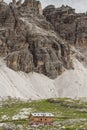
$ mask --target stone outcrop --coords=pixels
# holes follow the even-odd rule
[[[87,27],[87,14],[83,14],[85,13],[81,14],[75,13],[75,9],[71,8],[72,7],[62,5],[62,7],[58,8],[54,8],[56,7],[52,5],[47,7],[46,7],[43,12],[44,15],[49,22],[51,22],[51,23],[54,27],[56,32],[61,36],[61,38],[65,40],[70,44],[78,46],[82,45],[86,45],[87,41],[87,35],[86,37]]]
[[[0,0],[0,2],[3,2],[3,0]]]
[[[12,53],[12,54],[7,56],[6,61],[7,59],[7,66],[16,71],[21,71],[19,70],[26,72],[26,73],[34,71],[33,70],[33,55],[32,57],[31,52],[30,54],[28,50],[20,50],[22,51]]]
[[[29,6],[31,7],[33,6],[29,5],[29,0],[25,0],[23,4],[21,5],[20,6],[14,3],[10,3],[8,6],[6,3],[0,3],[0,56],[5,57],[6,63],[8,67],[16,71],[23,71],[27,73],[35,71],[35,72],[42,73],[46,75],[51,78],[55,78],[60,74],[66,69],[68,69],[72,68],[72,62],[70,49],[70,45],[59,37],[59,35],[54,31],[54,27],[48,22],[46,20],[43,15],[40,15],[40,13],[36,12],[36,8],[30,12],[28,9],[30,9]],[[36,2],[34,0],[32,1]],[[35,14],[34,12],[35,10]]]
[[[21,11],[24,11],[21,13],[25,12],[32,13],[30,14],[35,14],[36,15],[37,14],[42,15],[43,14],[42,11],[43,13],[41,3],[40,1],[32,0],[25,0],[23,4],[22,1],[23,0],[17,0],[19,1],[13,0],[12,1],[10,4],[13,4],[21,9]]]
[[[87,13],[75,13],[75,10],[68,6],[64,6],[63,4],[63,6],[59,8],[55,8],[55,6],[51,5],[49,6],[47,6],[43,11],[44,16],[46,17],[46,20],[50,22],[54,27],[54,29],[62,39],[68,42],[72,47],[71,51],[74,56],[86,67],[87,67],[87,49],[86,51],[87,43]]]
[[[32,0],[25,0],[23,4],[23,7],[29,8],[32,12],[37,13],[41,15],[42,15],[42,9],[40,1]]]

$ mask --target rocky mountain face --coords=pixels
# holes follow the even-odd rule
[[[54,30],[59,34],[62,39],[66,41],[72,46],[73,46],[71,50],[73,54],[74,54],[77,59],[85,65],[86,68],[87,66],[87,49],[86,51],[87,43],[87,14],[85,13],[75,13],[75,9],[71,8],[72,7],[62,5],[62,6],[58,8],[54,8],[56,7],[52,5],[48,6],[43,10],[44,17],[45,16],[47,21],[48,21],[54,26]]]
[[[87,41],[87,34],[86,36],[87,30],[87,14],[83,13],[83,14],[81,13],[77,14],[79,13],[75,13],[75,9],[71,8],[72,7],[62,5],[60,8],[55,8],[55,6],[51,5],[49,6],[48,6],[44,9],[43,13],[47,20],[48,21],[50,21],[53,26],[54,26],[55,30],[61,37],[67,41],[68,41],[68,43],[75,45],[86,45]]]
[[[17,2],[13,0],[13,2],[8,5],[4,2],[0,2],[0,57],[4,57],[6,61],[7,66],[12,69],[16,71],[23,71],[27,73],[31,72],[35,72],[42,73],[51,78],[55,78],[60,74],[66,69],[69,69],[73,67],[71,55],[70,46],[65,40],[66,38],[63,41],[60,37],[59,34],[62,34],[63,28],[62,23],[60,26],[59,21],[57,24],[57,19],[52,18],[51,19],[51,15],[49,21],[52,20],[51,23],[46,20],[46,19],[42,14],[42,12],[41,3],[34,0],[26,0],[21,5],[21,1]],[[44,11],[44,15],[46,14],[46,8]],[[56,30],[57,32],[54,31],[54,28],[58,29]],[[46,17],[49,17],[48,12]],[[53,17],[55,17],[55,13],[52,16]],[[54,25],[50,24],[54,22]],[[74,31],[71,28],[70,31]],[[73,17],[75,16],[71,16],[71,18]],[[58,35],[59,30],[60,32]],[[71,27],[74,29],[72,26]],[[55,8],[54,11],[55,12]]]

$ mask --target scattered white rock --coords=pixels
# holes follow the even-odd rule
[[[6,124],[4,123],[0,123],[0,127],[1,127]]]
[[[16,126],[18,130],[23,130],[23,126],[22,125],[18,125]]]
[[[3,120],[8,120],[10,118],[6,115],[4,115],[0,118]]]
[[[29,115],[31,112],[31,108],[23,108],[23,110],[22,108],[18,114],[13,116],[12,119],[13,120],[23,119],[27,119]]]

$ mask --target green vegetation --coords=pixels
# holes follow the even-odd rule
[[[54,120],[54,122],[52,126],[40,126],[39,125],[38,130],[72,130],[87,130],[87,102],[84,102],[80,100],[75,100],[67,98],[59,98],[57,99],[51,99],[35,101],[29,102],[30,101],[24,102],[19,100],[13,99],[9,99],[5,101],[1,101],[0,104],[0,123],[11,123],[16,125],[14,126],[21,125],[22,125],[23,129],[23,130],[27,130],[28,128],[35,129],[37,129],[28,125],[28,113],[33,112],[50,112],[54,114],[55,115]],[[26,117],[22,118],[21,117],[23,113],[27,115]],[[19,115],[17,119],[12,118],[16,115],[16,116]],[[0,130],[4,130],[3,125],[2,127],[1,125]],[[19,129],[17,128],[15,128],[15,130]],[[27,114],[24,112],[27,111]]]

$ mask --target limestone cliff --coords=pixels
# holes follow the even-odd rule
[[[66,69],[68,69],[72,68],[72,61],[71,56],[70,45],[66,43],[64,39],[63,41],[58,34],[54,31],[54,27],[48,22],[46,20],[43,15],[42,15],[40,2],[35,2],[37,1],[33,0],[33,4],[30,0],[25,0],[23,4],[20,3],[20,0],[19,2],[20,4],[16,3],[18,2],[13,2],[8,5],[6,3],[2,2],[0,4],[0,55],[1,57],[5,57],[6,62],[8,67],[16,71],[23,71],[27,73],[35,71],[35,72],[42,73],[46,75],[51,78],[55,78],[60,74]]]
[[[68,42],[72,47],[71,52],[72,50],[72,52],[78,60],[84,64],[86,68],[87,66],[87,49],[86,51],[87,43],[87,13],[75,13],[75,9],[71,8],[72,7],[62,5],[61,7],[55,8],[55,6],[53,5],[49,5],[51,6],[47,6],[43,11],[44,16],[46,17],[46,20],[50,22],[54,27],[54,29],[62,39]]]
[[[54,27],[56,32],[62,37],[62,39],[66,40],[67,42],[73,45],[78,45],[76,46],[84,45],[82,46],[86,45],[87,41],[87,34],[86,36],[87,28],[87,14],[83,13],[75,13],[75,9],[71,8],[72,7],[62,5],[61,7],[55,8],[55,6],[51,5],[49,6],[47,6],[43,11],[44,16],[46,17],[47,21],[51,22],[51,23]]]

